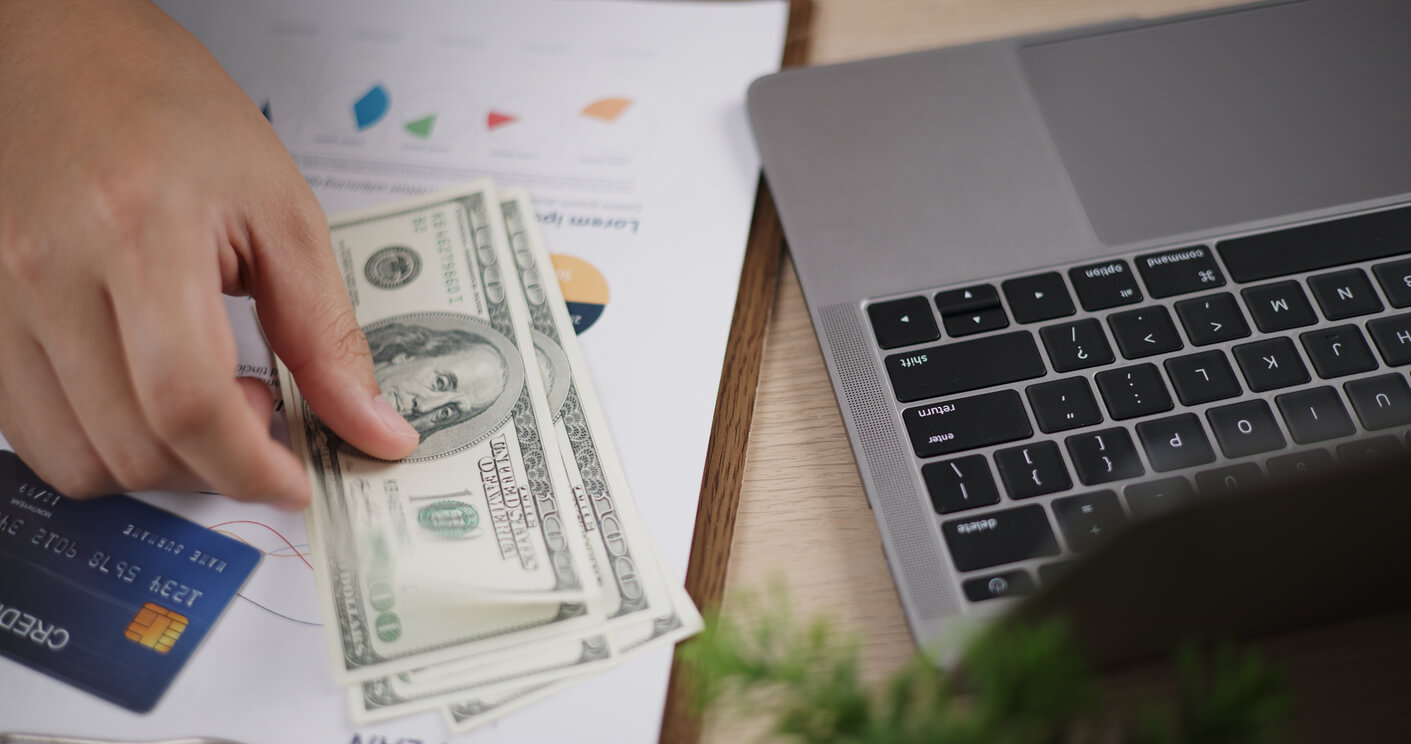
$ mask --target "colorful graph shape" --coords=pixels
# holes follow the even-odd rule
[[[432,114],[427,116],[406,122],[403,126],[405,131],[412,135],[421,139],[429,139],[437,119],[437,114]]]
[[[385,117],[389,107],[390,99],[387,91],[381,84],[377,84],[364,93],[353,105],[352,110],[357,130],[361,132],[375,125]]]
[[[261,107],[261,112],[268,122],[273,122],[271,105],[271,101],[265,100]]]
[[[615,122],[633,103],[632,99],[622,98],[604,98],[592,102],[580,112],[581,116],[607,122]]]
[[[610,296],[608,285],[604,276],[596,267],[580,258],[564,254],[552,254],[550,258],[554,266],[576,334],[581,334],[599,320],[607,304]]]
[[[486,121],[486,127],[488,131],[493,131],[507,125],[512,124],[518,121],[518,117],[492,109],[488,113]]]

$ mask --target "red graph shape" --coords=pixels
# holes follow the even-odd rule
[[[503,113],[493,110],[488,113],[486,125],[488,130],[492,131],[502,126],[515,123],[519,119],[512,115]]]
[[[233,520],[210,526],[210,529],[215,530],[237,524],[246,524],[261,527],[268,531],[277,537],[307,566],[311,569],[313,568],[303,553],[297,550],[290,540],[277,530],[269,525],[262,522],[247,520]]]

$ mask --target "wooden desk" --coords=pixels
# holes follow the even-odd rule
[[[803,617],[823,612],[860,637],[866,675],[879,679],[910,657],[914,649],[884,558],[876,524],[868,507],[835,400],[792,265],[785,259],[768,329],[725,588],[724,612],[729,612],[744,591],[766,589],[776,579],[786,583],[794,606]],[[814,64],[838,62],[1137,16],[1159,16],[1232,4],[1227,0],[815,0],[809,59]],[[1401,724],[1400,733],[1377,737],[1375,723],[1349,724],[1338,713],[1358,711],[1355,688],[1406,692],[1407,686],[1393,671],[1411,662],[1411,651],[1404,640],[1393,641],[1400,666],[1369,663],[1369,651],[1338,649],[1335,638],[1379,633],[1391,640],[1405,635],[1405,617],[1364,621],[1350,634],[1347,629],[1325,629],[1306,637],[1275,642],[1273,652],[1282,660],[1289,649],[1317,649],[1300,654],[1294,665],[1311,671],[1296,686],[1300,695],[1338,702],[1323,714],[1299,712],[1300,727],[1347,734],[1360,729],[1369,738],[1343,736],[1342,741],[1407,740],[1411,725]],[[709,716],[702,741],[734,743],[754,739],[759,730]],[[1144,682],[1146,691],[1167,684],[1158,672],[1140,669],[1115,678],[1113,688]]]

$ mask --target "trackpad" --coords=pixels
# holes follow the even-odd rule
[[[1411,102],[1405,82],[1411,78],[1411,4],[1398,0],[1310,0],[1025,47],[1020,53],[1023,67],[1062,158],[1099,239],[1113,246],[1226,226],[1411,192]]]

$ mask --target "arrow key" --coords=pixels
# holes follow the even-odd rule
[[[1114,314],[1109,317],[1108,321],[1118,348],[1126,359],[1135,359],[1182,349],[1183,345],[1172,322],[1168,311],[1163,306],[1153,306]]]
[[[1228,292],[1176,302],[1175,309],[1193,345],[1202,346],[1246,337],[1250,335],[1250,329],[1233,295]]]
[[[1055,271],[1043,274],[1006,280],[1001,285],[1017,323],[1029,323],[1074,315],[1075,308],[1071,297],[1061,275]]]
[[[955,337],[969,335],[1004,328],[1009,325],[1008,320],[1002,307],[996,306],[988,308],[975,310],[969,312],[943,315],[942,319],[947,333]]]
[[[1000,302],[998,293],[994,286],[986,284],[939,292],[935,297],[936,306],[941,315],[963,314],[978,310],[998,307]]]
[[[918,296],[868,305],[867,311],[879,346],[885,349],[895,348],[935,340],[940,334],[926,298]]]

